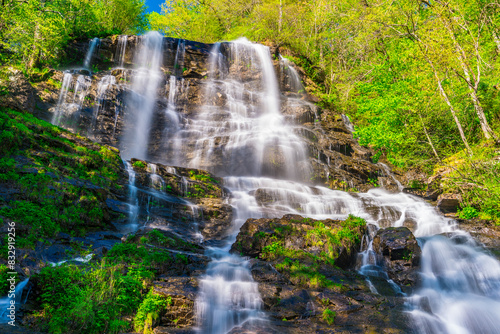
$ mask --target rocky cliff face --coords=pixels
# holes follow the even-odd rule
[[[378,183],[387,187],[396,187],[395,181],[388,177],[381,167],[370,162],[370,151],[359,146],[352,136],[351,127],[346,118],[315,106],[314,99],[305,93],[304,89],[297,87],[301,80],[296,71],[292,71],[294,65],[279,59],[276,53],[273,63],[281,90],[280,106],[281,112],[294,127],[294,131],[305,141],[312,168],[304,178],[309,182],[324,185],[336,189],[365,191]],[[134,55],[140,45],[140,37],[130,35],[127,39],[124,54],[119,53],[124,41],[116,37],[102,40],[93,60],[93,73],[81,71],[72,75],[73,87],[63,98],[66,102],[61,104],[59,92],[45,82],[37,86],[41,100],[36,111],[50,120],[58,107],[63,108],[66,119],[63,125],[101,143],[127,150],[127,144],[122,138],[125,131],[125,121],[131,111],[123,106],[130,95],[130,79],[137,65]],[[147,153],[151,160],[172,164],[172,156],[178,154],[167,141],[168,130],[204,117],[202,113],[212,106],[226,107],[233,103],[232,96],[223,92],[213,95],[210,88],[221,69],[210,67],[209,59],[214,46],[205,44],[164,37],[160,84],[157,89],[157,97],[149,133]],[[228,77],[237,75],[242,78],[248,88],[246,95],[241,97],[248,105],[262,104],[261,97],[247,92],[262,85],[262,72],[231,62],[231,43],[221,43],[219,49]],[[213,159],[203,162],[203,169],[217,172],[222,175],[227,164],[223,157],[215,154]],[[67,50],[68,58],[80,60],[88,47],[87,43],[73,43]],[[269,170],[276,170],[276,166],[284,162],[278,151],[266,156]],[[192,160],[195,142],[186,145],[181,153],[188,160]],[[227,142],[227,137],[215,137],[214,152]],[[63,72],[55,72],[51,80],[63,82]],[[181,115],[180,120],[172,118],[167,111],[172,108]],[[76,80],[85,81],[85,89],[76,87]],[[225,115],[220,113],[219,120],[225,119]],[[123,68],[116,68],[119,63],[123,64]],[[77,78],[85,74],[85,80]]]

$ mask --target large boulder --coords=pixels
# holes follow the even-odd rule
[[[456,213],[460,205],[461,199],[460,195],[454,194],[441,194],[443,195],[439,195],[438,200],[437,206],[439,210],[443,213]]]
[[[365,279],[354,271],[340,269],[350,267],[366,228],[362,220],[352,217],[346,222],[330,220],[317,221],[295,215],[287,215],[279,219],[249,219],[242,227],[232,250],[250,257],[249,265],[253,278],[259,285],[259,290],[263,303],[263,308],[270,319],[264,323],[250,323],[234,329],[229,333],[311,333],[368,332],[409,333],[408,318],[403,312],[404,300],[393,293],[387,296],[371,293]]]
[[[388,227],[390,228],[380,229],[373,240],[373,249],[380,257],[380,262],[385,268],[389,277],[394,281],[400,285],[407,286],[407,285],[414,286],[419,282],[418,270],[420,265],[421,250],[413,234],[407,227]]]

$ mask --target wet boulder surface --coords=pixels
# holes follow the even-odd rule
[[[263,300],[263,308],[269,316],[269,323],[261,324],[247,324],[240,328],[233,329],[230,333],[244,333],[248,331],[259,333],[365,333],[369,332],[402,333],[411,332],[406,314],[402,313],[404,300],[387,289],[388,294],[384,295],[372,293],[367,286],[365,278],[352,269],[355,264],[361,241],[366,230],[366,223],[360,218],[350,217],[345,221],[323,220],[314,220],[295,215],[286,215],[280,219],[249,219],[242,227],[236,241],[231,248],[233,252],[249,257],[251,272],[255,281],[259,283],[259,291]]]
[[[373,249],[379,257],[379,262],[386,271],[389,277],[400,286],[416,287],[419,282],[419,274],[421,254],[421,250],[416,239],[410,230],[406,227],[390,227],[378,230],[373,240]]]

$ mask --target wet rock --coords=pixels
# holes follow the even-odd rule
[[[458,219],[458,227],[462,230],[468,232],[477,243],[483,245],[489,251],[498,259],[500,259],[500,226],[496,225],[494,222],[475,218],[475,219],[466,220]]]
[[[201,223],[200,231],[205,240],[220,240],[227,236],[231,229],[233,217],[233,208],[223,200],[218,198],[206,198],[198,200],[198,209],[201,210],[200,225]]]
[[[8,81],[4,82],[0,81],[0,87],[5,86],[7,94],[2,96],[0,100],[0,106],[13,109],[22,112],[26,112],[33,113],[35,106],[35,95],[34,90],[21,71],[11,68],[7,69]]]
[[[240,253],[247,256],[265,258],[272,256],[281,257],[283,253],[292,251],[310,254],[317,256],[321,254],[330,254],[329,259],[342,268],[347,268],[354,264],[356,254],[366,226],[362,221],[351,224],[347,222],[330,220],[316,221],[296,215],[286,215],[279,219],[248,219],[241,228],[236,240],[231,249],[232,252]],[[351,238],[346,238],[336,241],[337,233],[341,230],[352,232]]]
[[[438,196],[437,208],[443,213],[452,213],[457,212],[458,209],[460,205],[461,199],[460,195],[454,194],[443,194]]]
[[[160,315],[159,326],[170,327],[183,328],[195,326],[195,313],[194,306],[198,290],[198,283],[196,278],[190,277],[170,277],[162,281],[153,282],[153,291],[154,293],[163,297],[170,301],[170,305]]]
[[[419,281],[418,271],[420,263],[421,251],[416,239],[408,228],[404,227],[388,227],[390,228],[380,229],[373,240],[373,250],[382,257],[382,263],[386,269],[390,278],[400,285],[406,286],[408,285],[414,287]]]

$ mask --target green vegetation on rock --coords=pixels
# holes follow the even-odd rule
[[[30,233],[19,235],[16,240],[17,247],[32,247],[38,241],[62,231],[73,235],[82,234],[91,229],[105,227],[110,219],[105,202],[107,194],[118,187],[117,183],[122,163],[118,151],[113,148],[96,144],[87,139],[56,127],[29,114],[21,113],[6,109],[0,109],[0,116],[0,186],[11,189],[12,197],[0,199],[0,216],[10,218],[20,224],[30,226]]]
[[[261,259],[274,262],[276,269],[287,276],[294,284],[314,288],[340,288],[341,284],[335,281],[328,271],[337,270],[341,267],[349,266],[349,258],[356,253],[366,226],[366,220],[351,215],[344,221],[334,221],[330,220],[318,221],[308,218],[303,218],[299,216],[287,215],[280,219],[248,220],[242,228],[233,249],[247,255],[258,255]]]

